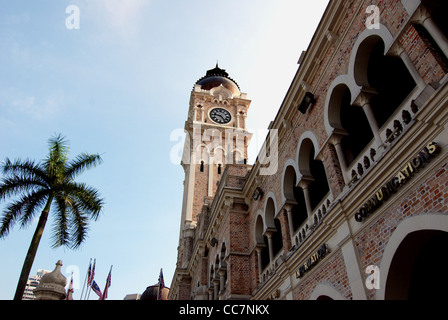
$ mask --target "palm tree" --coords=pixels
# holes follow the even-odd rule
[[[99,218],[103,205],[103,200],[96,189],[74,181],[77,176],[85,170],[100,164],[102,161],[99,155],[80,154],[70,162],[66,161],[69,149],[67,142],[60,134],[49,139],[49,156],[41,162],[16,160],[12,162],[7,158],[4,163],[0,163],[0,171],[4,176],[0,181],[0,202],[12,196],[11,203],[7,205],[3,213],[0,228],[0,239],[5,238],[14,224],[20,223],[21,228],[31,223],[37,212],[41,210],[39,220],[25,259],[15,294],[14,300],[21,300],[25,289],[27,280],[51,209],[55,224],[53,235],[53,248],[64,246],[73,249],[79,248],[87,236],[89,220],[95,221]]]

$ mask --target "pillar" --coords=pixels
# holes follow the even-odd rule
[[[402,45],[398,42],[396,42],[393,47],[394,55],[395,55],[401,59],[405,65],[407,69],[413,78],[417,85],[421,90],[425,89],[426,85],[418,70],[417,69],[406,51]]]
[[[301,183],[300,181],[299,185],[302,189],[304,194],[305,203],[306,205],[308,218],[312,216],[312,208],[310,195],[309,190],[309,184],[312,180],[312,178],[302,178]]]
[[[423,19],[421,24],[423,25],[423,26],[429,33],[433,39],[437,44],[447,58],[448,58],[448,39],[440,29],[433,19],[428,13],[427,16]]]
[[[266,232],[266,236],[268,240],[268,244],[269,254],[270,263],[272,263],[274,262],[273,247],[272,232]]]
[[[263,282],[262,281],[262,270],[263,272],[262,263],[262,256],[261,254],[263,247],[259,246],[258,245],[255,249],[257,253],[258,262],[259,278],[259,283]]]
[[[373,112],[370,102],[371,99],[376,93],[367,88],[363,88],[363,89],[359,95],[354,101],[354,105],[361,107],[366,115],[368,121],[378,147],[384,147],[384,144],[381,138],[379,131],[379,127]]]
[[[294,244],[294,229],[292,213],[292,205],[287,205],[286,204],[285,209],[287,216],[289,228],[290,234],[291,244]]]

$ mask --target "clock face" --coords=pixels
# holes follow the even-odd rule
[[[217,109],[213,109],[210,113],[210,118],[215,122],[219,124],[226,124],[230,122],[231,120],[231,115],[227,110],[220,108],[215,108]]]

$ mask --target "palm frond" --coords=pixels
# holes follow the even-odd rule
[[[41,190],[41,191],[23,195],[19,199],[14,201],[7,206],[4,212],[3,217],[1,221],[0,232],[0,238],[4,238],[8,234],[10,229],[15,223],[19,218],[21,221],[21,227],[25,226],[31,219],[35,213],[38,209],[42,208],[43,204],[48,196],[48,190]]]
[[[89,218],[83,214],[77,202],[73,201],[71,208],[70,206],[71,216],[71,223],[70,227],[71,237],[71,249],[75,249],[79,248],[86,238],[88,231],[88,226]]]
[[[65,169],[64,165],[67,157],[68,149],[68,143],[63,136],[59,134],[49,139],[49,148],[50,152],[48,156],[43,163],[46,173],[50,176],[54,178],[59,178],[59,179],[63,178],[64,173]]]
[[[66,177],[69,181],[73,179],[78,175],[84,171],[91,168],[96,166],[102,163],[102,161],[101,156],[97,154],[93,155],[92,155],[84,153],[78,156],[77,156],[75,160],[73,160],[70,164],[66,165]]]
[[[77,183],[73,182],[69,184],[70,188],[70,195],[75,199],[79,206],[81,210],[89,215],[89,218],[96,221],[99,217],[103,208],[104,204],[104,200],[101,198],[98,190],[83,183]]]
[[[55,199],[56,210],[53,211],[55,216],[55,223],[53,229],[53,245],[52,243],[53,248],[64,246],[69,246],[70,241],[69,226],[68,216],[69,212],[68,208],[71,206],[70,199],[65,194],[56,194]]]
[[[47,174],[41,166],[40,164],[36,164],[34,161],[27,159],[23,161],[18,159],[13,162],[8,158],[0,166],[0,172],[6,175],[20,175],[32,178],[41,181],[44,185],[49,183]]]
[[[14,175],[2,178],[0,182],[0,201],[12,196],[17,196],[24,193],[31,193],[38,190],[43,189],[48,189],[48,185],[39,179],[35,177],[28,177],[24,175]]]
[[[50,192],[46,189],[42,189],[29,195],[25,200],[26,202],[21,218],[21,228],[25,227],[34,217],[35,213],[39,210],[43,208],[48,198]]]

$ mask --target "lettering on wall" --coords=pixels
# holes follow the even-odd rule
[[[332,251],[328,248],[327,244],[323,244],[318,250],[307,259],[303,265],[299,267],[298,271],[296,271],[296,278],[301,278],[309,271],[314,267],[327,255]]]
[[[406,164],[400,171],[373,195],[359,210],[355,215],[355,220],[358,222],[362,222],[368,217],[386,201],[404,185],[408,181],[413,178],[414,174],[427,163],[437,154],[440,152],[440,148],[436,143],[432,142],[427,144],[425,148],[415,157],[408,162]]]

